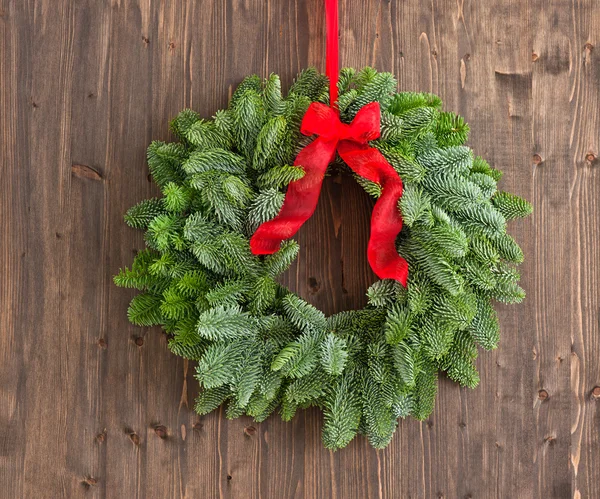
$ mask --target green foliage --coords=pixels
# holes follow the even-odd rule
[[[304,169],[299,166],[281,165],[283,166],[276,166],[262,174],[258,177],[257,182],[259,188],[276,188],[278,189],[286,186],[293,181],[301,179],[305,174]]]
[[[147,154],[148,165],[151,174],[154,180],[160,187],[164,187],[167,183],[172,182],[178,184],[182,182],[184,178],[184,173],[182,170],[182,164],[186,157],[186,150],[183,145],[176,143],[164,143],[159,141],[155,141],[148,147]]]
[[[336,378],[326,389],[324,398],[324,416],[323,439],[324,444],[328,449],[336,450],[344,447],[354,438],[358,431],[361,418],[361,401],[355,377],[351,372],[346,371],[343,375]]]
[[[162,297],[146,293],[135,296],[128,307],[128,319],[134,324],[140,326],[150,326],[162,324],[163,320],[160,308]]]
[[[253,167],[257,170],[263,171],[268,168],[281,164],[289,155],[286,147],[288,143],[287,123],[284,116],[277,116],[268,120],[259,133],[257,137],[257,142],[253,157],[252,163]]]
[[[439,146],[443,147],[458,146],[463,144],[467,141],[469,132],[469,127],[462,117],[448,112],[441,112],[438,117],[435,131],[435,135]]]
[[[392,345],[397,345],[411,333],[412,323],[412,315],[409,309],[402,307],[403,308],[396,307],[389,309],[385,327],[385,336],[388,343]]]
[[[165,207],[163,199],[152,198],[152,199],[145,200],[134,206],[128,210],[124,218],[126,223],[131,227],[139,229],[147,229],[150,223],[158,216],[166,213]]]
[[[392,280],[379,280],[367,289],[367,308],[344,312],[328,317],[278,282],[299,253],[299,245],[286,240],[278,252],[264,257],[250,254],[249,239],[258,225],[278,215],[289,184],[304,177],[304,167],[293,165],[297,152],[312,140],[299,133],[301,120],[311,101],[329,102],[327,78],[312,68],[301,73],[286,95],[277,75],[247,77],[233,93],[229,107],[208,120],[187,109],[172,120],[171,129],[179,141],[173,143],[153,142],[148,149],[148,167],[163,196],[146,200],[129,209],[124,219],[131,227],[144,230],[147,248],[138,253],[130,268],[121,269],[113,279],[118,286],[140,290],[127,309],[130,322],[144,327],[160,325],[169,336],[169,350],[196,363],[196,377],[202,387],[194,409],[203,415],[227,402],[227,418],[248,415],[260,422],[277,410],[286,421],[302,408],[317,406],[324,410],[323,443],[332,450],[344,447],[360,432],[377,449],[389,444],[400,417],[428,418],[434,406],[439,370],[463,386],[473,387],[480,381],[475,365],[478,349],[495,349],[499,341],[499,324],[492,302],[519,303],[524,297],[515,265],[523,261],[523,252],[506,230],[506,221],[529,215],[533,209],[526,200],[496,188],[502,174],[464,145],[470,129],[461,116],[443,110],[439,97],[428,93],[396,92],[395,76],[368,68],[358,71],[348,68],[340,71],[338,107],[343,121],[349,122],[366,103],[379,102],[381,109],[381,138],[372,142],[402,178],[404,191],[398,206],[405,225],[397,240],[397,251],[410,262],[407,288]],[[356,178],[372,197],[381,196],[381,185]]]
[[[213,389],[206,388],[202,391],[196,400],[195,406],[195,410],[198,414],[203,415],[210,413],[217,408],[231,396],[231,392],[228,386],[221,386]]]
[[[303,300],[296,295],[290,293],[283,298],[283,308],[290,321],[297,327],[302,330],[323,330],[326,326],[326,320],[324,314],[316,308]]]
[[[230,340],[238,338],[241,336],[251,336],[254,332],[253,328],[254,322],[248,314],[243,312],[237,307],[228,307],[220,306],[207,310],[201,314],[197,324],[197,331],[200,336],[212,340]]]
[[[511,220],[517,218],[525,217],[531,214],[533,210],[533,208],[531,204],[520,197],[507,192],[499,192],[492,200],[493,203],[497,210],[504,216],[506,220]]]
[[[336,336],[331,332],[322,343],[321,352],[321,362],[326,373],[333,375],[339,375],[343,372],[347,359],[348,354],[346,350],[347,346],[346,341],[342,338]]]
[[[255,197],[250,208],[248,219],[253,228],[257,227],[262,223],[272,219],[278,214],[283,204],[285,195],[281,192],[274,188],[269,188],[258,193]]]

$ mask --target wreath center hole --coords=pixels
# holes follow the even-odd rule
[[[318,204],[315,213],[303,226],[294,238],[300,245],[300,252],[297,259],[288,271],[280,277],[282,283],[305,300],[329,315],[344,311],[364,308],[367,303],[366,291],[370,285],[378,279],[371,269],[367,259],[367,247],[369,238],[371,213],[375,202],[347,171],[337,171],[330,167],[330,171],[324,179]]]

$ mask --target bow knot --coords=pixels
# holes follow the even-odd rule
[[[350,124],[343,123],[340,119],[337,110],[325,105],[325,104],[313,102],[309,107],[303,119],[300,130],[306,136],[316,135],[327,141],[335,141],[350,140],[357,143],[365,145],[370,141],[377,139],[380,135],[380,110],[379,103],[375,102],[366,105],[360,109],[353,120]]]

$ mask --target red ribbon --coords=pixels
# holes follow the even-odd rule
[[[336,150],[342,159],[357,175],[379,184],[382,189],[382,194],[375,204],[371,219],[371,231],[368,247],[368,260],[375,274],[382,279],[394,279],[406,286],[408,274],[408,265],[405,259],[398,255],[395,244],[396,238],[402,228],[402,220],[398,207],[398,202],[402,194],[402,182],[397,173],[378,150],[369,146],[368,142],[380,137],[380,104],[376,102],[363,106],[350,124],[341,123],[337,110],[320,103],[311,103],[300,126],[304,135],[317,135],[316,139],[300,151],[293,165],[304,167],[304,177],[289,184],[283,205],[279,213],[274,219],[264,223],[259,227],[250,240],[252,254],[272,254],[278,250],[282,241],[291,238],[315,211],[327,166],[334,160]],[[327,74],[330,79],[330,100],[332,107],[337,99],[337,0],[326,0],[328,33],[327,56]]]
[[[338,97],[338,89],[337,87],[339,71],[338,36],[339,29],[338,26],[338,0],[325,0],[326,12],[326,74],[329,79],[330,85],[330,104],[333,108],[337,103]]]

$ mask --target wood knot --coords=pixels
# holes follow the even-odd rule
[[[90,476],[86,476],[82,481],[81,484],[85,489],[88,489],[93,486],[96,486],[98,482],[96,478]]]
[[[91,167],[86,165],[76,164],[72,164],[71,169],[73,175],[80,178],[85,178],[97,181],[102,181],[102,175],[98,171]]]
[[[253,426],[248,426],[244,428],[244,433],[249,436],[253,436],[256,432],[256,428]]]
[[[588,42],[584,45],[584,49],[588,51],[588,52],[592,52],[595,46]]]
[[[466,53],[463,57],[463,59],[465,62],[470,61],[471,57],[471,54],[470,53]]]
[[[227,476],[227,480],[229,481],[232,480],[232,476],[228,474]]]
[[[538,165],[540,165],[543,161],[542,157],[538,154],[536,154],[538,153],[534,154],[532,158],[533,164]]]
[[[144,44],[148,45],[150,42],[149,38],[145,36],[142,36],[142,40]]]
[[[600,386],[595,386],[592,390],[592,397],[595,399],[600,399]]]
[[[586,156],[586,161],[590,162],[588,163],[593,163],[595,162],[597,158],[595,154],[591,152],[589,152]]]
[[[309,287],[311,291],[311,292],[315,293],[319,291],[320,287],[320,283],[318,281],[315,277],[309,277]]]
[[[168,435],[168,433],[167,428],[163,425],[158,425],[154,427],[154,431],[157,436],[162,439],[166,439]]]
[[[197,422],[193,424],[192,428],[196,431],[202,431],[204,426],[203,423],[199,422]]]
[[[170,41],[168,47],[170,51],[174,51],[174,50],[176,46],[175,42],[174,41]]]
[[[107,432],[105,428],[103,431],[96,435],[95,439],[97,443],[101,443],[105,442],[107,434]]]
[[[535,62],[539,60],[539,56],[536,52],[532,52],[532,62]]]
[[[140,336],[135,338],[135,344],[139,347],[143,346],[144,342],[144,341],[143,337]]]
[[[547,391],[545,389],[541,389],[538,393],[538,398],[543,401],[548,399],[549,395]]]
[[[104,338],[100,338],[97,343],[98,347],[102,349],[106,349],[107,347],[107,343],[105,339]]]
[[[131,431],[133,432],[129,432],[128,435],[130,439],[134,445],[139,446],[140,444],[140,439],[139,435],[135,432]]]

